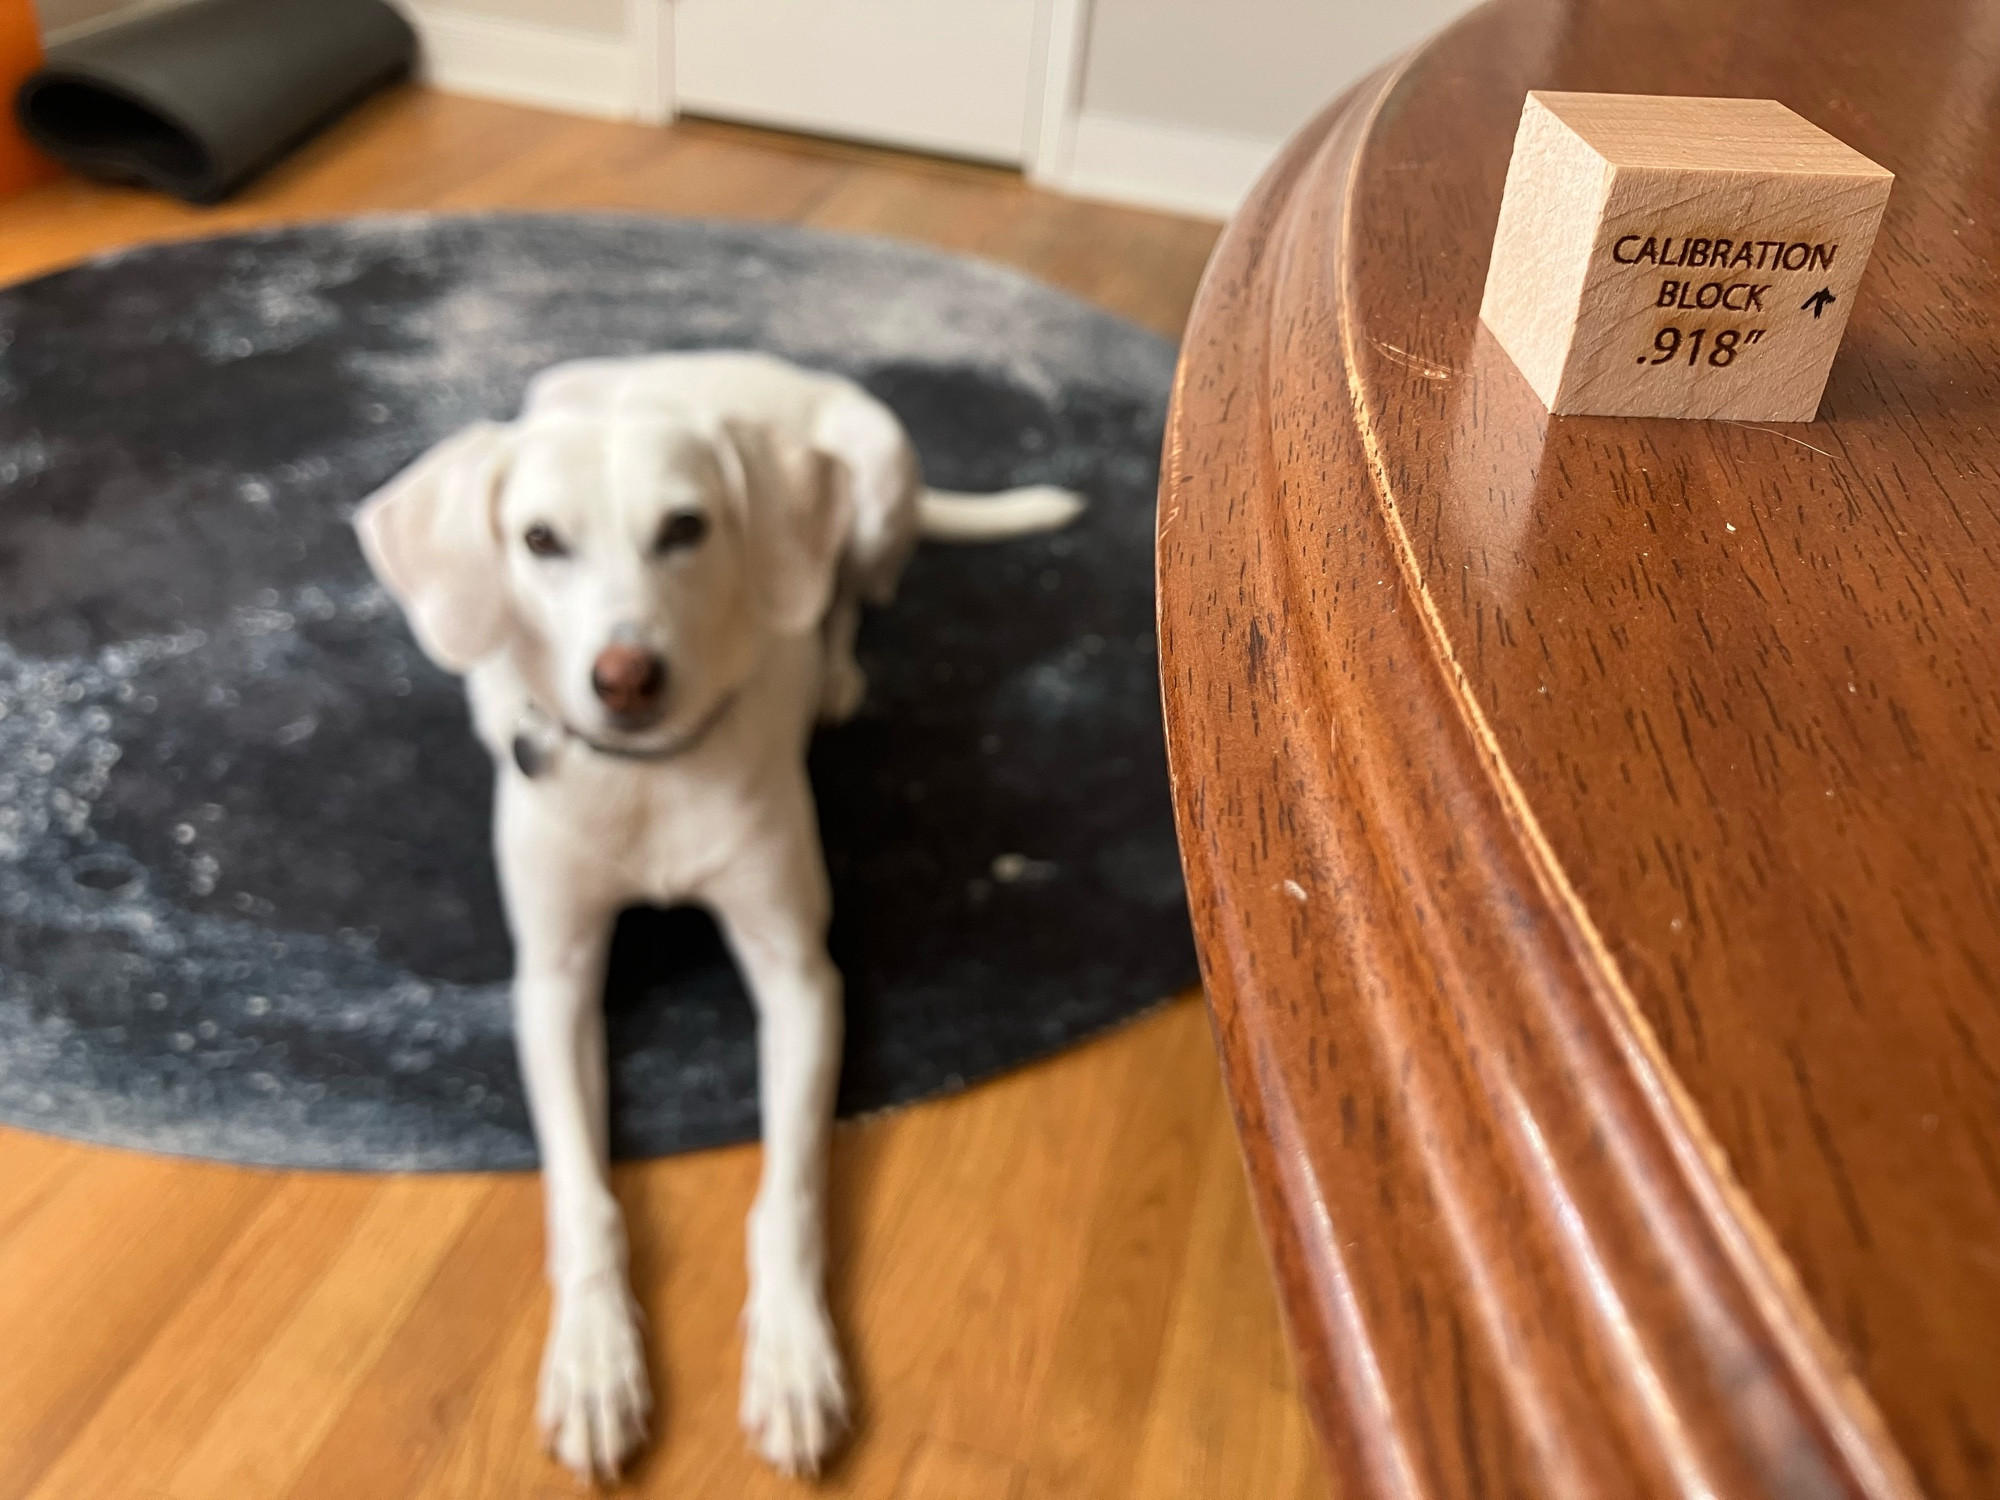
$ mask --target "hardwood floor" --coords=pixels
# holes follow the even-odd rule
[[[898,1500],[1037,1500],[1041,1497],[1312,1497],[1328,1493],[1292,1380],[1203,1011],[1187,996],[1117,1034],[954,1099],[840,1128],[834,1156],[834,1294],[858,1388],[858,1429],[821,1491]],[[538,1451],[530,1417],[544,1317],[538,1187],[529,1175],[401,1177],[268,1172],[144,1157],[0,1130],[0,1500],[228,1500],[560,1496],[578,1487]],[[0,280],[28,275],[110,247],[268,222],[411,209],[596,207],[781,220],[916,239],[1005,261],[1172,336],[1181,328],[1214,226],[1067,200],[1030,190],[1010,174],[703,124],[661,130],[580,120],[408,89],[374,100],[226,207],[204,211],[67,181],[0,204]],[[758,1161],[743,1147],[620,1168],[661,1406],[656,1444],[627,1485],[642,1495],[728,1497],[810,1493],[751,1461],[734,1425],[743,1228]]]

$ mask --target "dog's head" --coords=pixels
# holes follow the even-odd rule
[[[825,455],[781,441],[757,425],[660,412],[533,415],[516,424],[479,423],[441,442],[363,503],[355,522],[369,563],[403,608],[425,653],[449,671],[465,672],[497,653],[508,651],[542,705],[585,734],[636,750],[672,742],[699,723],[750,675],[767,638],[816,628],[826,611],[849,521],[845,489]]]

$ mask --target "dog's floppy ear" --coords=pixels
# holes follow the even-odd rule
[[[795,634],[817,627],[826,614],[852,523],[852,505],[838,465],[825,454],[800,444],[781,443],[760,425],[727,418],[717,425],[716,454],[745,527],[753,592],[768,620],[780,633]]]
[[[504,560],[496,513],[498,492],[510,451],[509,428],[499,423],[479,422],[442,440],[367,499],[358,511],[354,523],[365,555],[378,578],[403,608],[419,644],[430,658],[449,671],[461,674],[505,644],[513,619],[500,573]]]

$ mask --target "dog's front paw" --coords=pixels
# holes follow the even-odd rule
[[[619,1274],[609,1271],[556,1293],[552,1324],[541,1370],[538,1418],[545,1444],[560,1461],[587,1481],[618,1476],[622,1462],[645,1440],[651,1401],[639,1328],[639,1314]]]
[[[842,1367],[828,1314],[816,1299],[800,1297],[754,1301],[745,1311],[745,1348],[740,1417],[745,1433],[763,1458],[788,1476],[814,1475],[847,1426],[848,1408]]]

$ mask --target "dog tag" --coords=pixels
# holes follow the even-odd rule
[[[524,777],[534,779],[549,771],[564,735],[559,726],[537,708],[531,706],[521,713],[511,745],[512,759]]]

